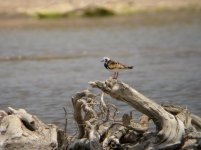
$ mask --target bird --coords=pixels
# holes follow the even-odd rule
[[[103,62],[104,62],[104,67],[109,70],[115,73],[113,74],[112,78],[114,79],[117,79],[119,74],[118,72],[122,70],[131,69],[133,69],[134,66],[128,66],[121,63],[113,60],[108,57],[102,57],[104,58],[100,61]]]

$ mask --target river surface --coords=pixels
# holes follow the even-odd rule
[[[89,88],[88,82],[95,80],[106,80],[111,74],[105,69],[100,61],[104,56],[108,56],[123,63],[136,66],[132,71],[121,72],[118,79],[130,85],[151,99],[159,103],[169,103],[182,105],[201,117],[201,24],[196,22],[190,23],[175,23],[164,25],[139,26],[131,25],[127,21],[124,25],[105,26],[98,25],[75,28],[43,28],[12,30],[0,30],[0,109],[5,109],[9,106],[16,108],[24,108],[29,112],[38,116],[47,123],[54,123],[63,128],[64,122],[64,114],[63,107],[67,108],[69,120],[68,131],[72,132],[75,127],[72,117],[73,112],[71,102],[71,97],[77,92]],[[132,108],[123,103],[111,99],[110,101],[118,106],[119,110],[124,113],[132,110]]]

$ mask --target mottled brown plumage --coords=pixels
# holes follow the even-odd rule
[[[118,72],[122,70],[128,69],[132,69],[134,67],[132,66],[128,66],[113,60],[112,60],[108,57],[104,57],[102,61],[104,62],[104,64],[105,68],[114,72],[113,78],[116,79],[117,79],[118,75]]]
[[[113,70],[127,69],[131,69],[134,67],[132,66],[127,66],[118,62],[111,60],[110,59],[107,63],[108,69]]]

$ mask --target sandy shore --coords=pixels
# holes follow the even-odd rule
[[[5,1],[1,1],[0,6],[0,18],[13,18],[22,16],[26,13],[31,14],[31,13],[42,12],[66,12],[83,8],[90,6],[92,6],[103,7],[111,10],[117,13],[123,13],[131,11],[135,11],[150,10],[166,8],[167,9],[177,9],[185,7],[190,7],[192,6],[201,7],[201,1],[199,0],[145,0],[123,0],[125,1],[119,0],[84,0],[86,1],[80,0],[42,0],[44,1],[38,0],[28,0],[30,1],[24,0],[7,0]]]
[[[68,27],[92,26],[97,25],[104,25],[121,24],[132,19],[131,24],[139,25],[146,24],[159,24],[175,22],[185,22],[200,21],[201,13],[201,0],[137,0],[124,0],[126,1],[118,0],[89,0],[85,1],[79,0],[42,0],[29,0],[27,3],[27,0],[7,0],[0,3],[0,29],[25,28],[35,28]],[[39,19],[33,18],[32,14],[53,12],[60,13],[64,13],[79,10],[89,6],[102,7],[116,13],[116,15],[109,18],[113,20],[108,23],[108,17],[104,18],[92,18],[94,19],[86,18],[61,18],[56,21],[56,23],[54,19]]]

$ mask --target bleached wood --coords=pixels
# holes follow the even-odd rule
[[[185,133],[184,129],[184,125],[182,121],[180,119],[169,113],[160,105],[151,100],[140,93],[126,84],[113,79],[110,79],[103,82],[100,81],[90,82],[90,84],[92,87],[101,89],[104,92],[108,94],[112,97],[116,99],[124,102],[128,104],[144,114],[146,114],[149,118],[153,120],[154,124],[156,125],[157,133],[154,146],[156,148],[167,147],[173,145],[182,143],[181,142],[182,137]]]
[[[0,134],[1,132],[0,139],[0,150],[36,150],[40,149],[47,150],[54,149],[58,148],[57,133],[57,131],[58,127],[54,125],[47,125],[45,124],[35,116],[28,113],[23,109],[19,109],[17,110],[13,108],[9,107],[10,113],[9,115],[4,116],[0,122]]]
[[[74,118],[78,126],[78,136],[75,134],[72,136],[63,131],[54,125],[46,125],[35,116],[30,114],[25,109],[16,109],[9,107],[9,112],[0,111],[0,149],[5,150],[30,150],[28,149],[35,150],[41,149],[46,150],[55,149],[82,150],[86,149],[97,150],[104,150],[115,149],[122,150],[126,149],[131,150],[157,150],[161,149],[174,150],[176,149],[181,150],[191,149],[196,150],[200,149],[201,137],[201,118],[189,112],[188,108],[184,108],[174,105],[160,105],[146,97],[128,85],[119,81],[113,79],[109,79],[104,82],[98,81],[90,82],[91,86],[100,89],[105,93],[116,99],[126,103],[142,113],[140,119],[137,123],[135,118],[134,120],[132,113],[123,115],[122,120],[119,119],[118,111],[117,107],[109,102],[104,100],[104,94],[94,94],[87,90],[75,94],[72,98],[74,113]],[[149,120],[152,119],[156,127],[156,131],[149,130]]]
[[[87,90],[84,91],[76,93],[76,95],[72,97],[72,101],[74,109],[74,118],[77,124],[78,128],[78,138],[80,139],[84,137],[86,133],[85,130],[85,121],[87,121],[93,118],[96,118],[96,114],[94,110],[93,111],[93,107],[90,103],[92,99],[93,102],[95,96],[90,92]],[[82,115],[82,111],[84,111],[85,115]]]

